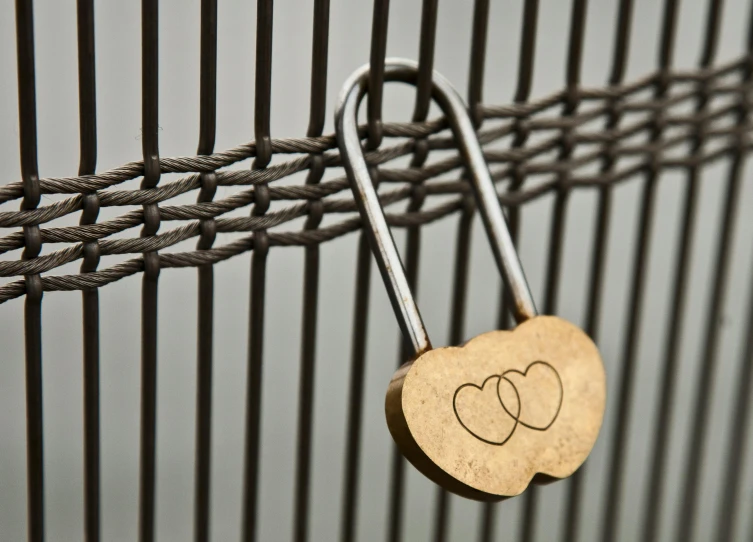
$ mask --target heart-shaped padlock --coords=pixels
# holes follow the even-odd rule
[[[359,104],[367,90],[368,65],[351,75],[340,95],[336,116],[337,138],[343,162],[379,268],[404,335],[416,351],[414,357],[399,368],[389,384],[385,405],[388,427],[401,452],[420,471],[444,488],[471,499],[493,501],[520,494],[532,482],[545,482],[570,476],[585,460],[594,445],[602,422],[606,395],[605,371],[597,348],[583,331],[565,320],[551,316],[538,316],[502,211],[483,153],[464,103],[448,81],[435,72],[431,94],[446,115],[470,178],[497,265],[513,298],[518,327],[511,331],[493,331],[477,336],[462,346],[432,349],[365,161],[356,121]],[[416,63],[400,59],[387,60],[384,80],[415,84],[417,72]]]

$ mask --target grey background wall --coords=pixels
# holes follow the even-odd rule
[[[165,270],[160,285],[158,396],[157,540],[188,540],[192,537],[196,316],[196,270]],[[263,397],[260,541],[289,540],[291,531],[296,425],[303,251],[298,248],[273,249],[269,260]],[[104,540],[130,540],[136,537],[138,506],[140,278],[132,277],[101,289],[102,522]],[[356,234],[322,246],[311,518],[311,540],[334,540],[338,537],[354,281]],[[46,504],[49,540],[83,539],[83,455],[80,293],[45,294],[43,320]],[[236,540],[240,533],[249,285],[249,254],[216,266],[216,322],[212,488],[212,539]],[[673,171],[661,177],[638,353],[637,386],[630,435],[620,541],[638,540],[653,416],[658,394],[658,367],[662,357],[685,174]],[[140,158],[140,14],[138,2],[99,2],[96,7],[98,171]],[[39,0],[35,2],[40,176],[75,175],[78,162],[78,121],[75,1]],[[662,540],[672,535],[709,295],[709,287],[728,163],[719,161],[703,168],[702,196],[683,335],[677,406],[673,424]],[[382,415],[383,392],[397,360],[398,329],[380,281],[374,275],[369,332],[358,536],[362,542],[385,539],[388,477],[392,446]],[[739,208],[729,288],[723,317],[706,466],[703,472],[699,540],[713,540],[712,522],[731,405],[731,391],[741,354],[743,319],[753,263],[753,186],[748,165]],[[160,6],[160,151],[163,156],[194,155],[198,140],[199,0],[164,0]],[[0,305],[0,540],[24,540],[26,531],[24,387],[22,299]],[[216,150],[253,139],[255,2],[224,1],[219,6],[218,124]],[[275,4],[272,136],[303,136],[307,127],[312,1],[280,0]],[[612,391],[616,388],[628,307],[630,267],[635,248],[640,179],[633,179],[616,187],[600,342]],[[420,279],[420,305],[435,345],[447,343],[456,218],[435,223],[425,229]],[[570,202],[559,308],[562,315],[583,325],[596,193],[581,189]],[[495,104],[510,103],[515,85],[522,1],[493,1],[483,101]],[[331,1],[329,102],[332,106],[346,75],[368,60],[371,6],[368,1]],[[1,0],[0,33],[0,183],[20,179],[13,1]],[[533,98],[563,87],[570,2],[541,0]],[[464,93],[467,83],[472,7],[471,1],[440,2],[436,67]],[[480,225],[475,224],[466,335],[470,337],[495,327],[499,280]],[[588,11],[582,78],[584,86],[603,86],[609,74],[617,1],[592,1]],[[535,296],[542,298],[552,197],[547,195],[526,206],[522,214],[521,255]],[[646,74],[655,66],[662,3],[640,0],[636,2],[627,80]],[[411,467],[407,485],[405,541],[430,540],[435,488]],[[387,54],[417,58],[421,1],[392,2]],[[698,1],[682,4],[674,63],[679,68],[693,68],[699,59],[707,3]],[[597,537],[609,440],[601,437],[587,468],[583,541]],[[728,0],[724,13],[719,62],[741,55],[749,10],[743,0]],[[544,489],[536,540],[556,540],[564,509],[565,483]],[[475,539],[481,506],[455,497],[452,502],[451,541]],[[521,506],[519,498],[498,505],[497,540],[515,540]],[[408,88],[387,88],[385,119],[406,120],[411,114],[413,94]],[[747,457],[742,510],[753,509],[753,461]],[[612,393],[603,436],[613,433]],[[99,219],[111,218],[125,210],[106,208]],[[193,239],[170,250],[192,250]],[[229,196],[235,189],[219,188],[217,198]],[[77,262],[56,271],[75,274]],[[78,223],[78,215],[57,222],[61,225]],[[192,203],[195,193],[174,200]],[[281,182],[302,183],[301,175]],[[330,111],[325,132],[333,131]],[[109,256],[103,266],[120,260]]]

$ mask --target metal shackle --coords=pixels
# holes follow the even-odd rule
[[[409,285],[397,248],[386,221],[385,215],[370,176],[357,126],[357,114],[360,103],[368,90],[369,65],[365,65],[351,75],[341,90],[335,114],[337,140],[344,166],[360,213],[366,224],[365,230],[402,332],[418,356],[432,348],[428,335]],[[440,74],[434,71],[432,85],[432,97],[446,116],[470,179],[495,260],[506,286],[506,290],[512,298],[514,316],[518,324],[537,315],[536,308],[506,222],[490,172],[465,104],[451,84]],[[397,81],[415,85],[418,71],[416,62],[404,59],[390,58],[385,63],[385,81]]]

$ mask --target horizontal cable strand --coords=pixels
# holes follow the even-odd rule
[[[70,197],[34,209],[0,212],[0,227],[9,228],[46,224],[82,211],[85,193],[97,192],[101,207],[158,205],[159,221],[184,221],[176,227],[149,237],[109,238],[145,224],[141,207],[93,224],[40,228],[41,243],[70,245],[30,260],[0,261],[0,278],[47,273],[83,257],[83,244],[98,242],[102,256],[162,251],[201,234],[200,220],[215,219],[217,233],[250,233],[245,237],[210,249],[158,254],[160,268],[189,267],[219,262],[253,249],[253,232],[288,226],[268,233],[271,246],[312,246],[361,229],[359,216],[346,216],[336,221],[326,220],[340,214],[357,214],[347,180],[343,175],[313,184],[268,186],[269,200],[290,203],[259,216],[222,216],[254,204],[258,186],[279,181],[312,168],[312,155],[320,155],[324,168],[342,168],[334,135],[271,140],[272,154],[302,154],[262,169],[222,170],[257,155],[254,141],[221,152],[191,157],[160,158],[160,172],[187,175],[153,188],[125,190],[116,186],[144,175],[143,162],[137,161],[93,175],[40,179],[40,192]],[[530,102],[502,106],[478,105],[478,111],[489,122],[478,132],[495,181],[500,184],[500,203],[509,207],[517,207],[556,190],[604,186],[633,178],[652,164],[667,170],[708,163],[730,155],[753,128],[748,119],[736,126],[730,121],[737,113],[736,100],[748,98],[752,84],[729,79],[738,76],[748,60],[744,58],[713,68],[670,74],[671,90],[659,101],[646,92],[656,83],[657,74],[650,74],[622,86],[578,90],[583,107],[571,116],[550,115],[568,99],[564,90]],[[425,140],[431,158],[433,151],[457,150],[444,118],[424,122],[383,124],[383,135],[394,142],[367,153],[368,164],[380,166],[381,200],[385,206],[409,200],[415,185],[422,185],[428,196],[445,196],[442,203],[419,211],[387,214],[392,227],[417,227],[458,212],[470,186],[464,178],[449,180],[445,175],[462,172],[462,161],[457,151],[419,167],[390,167],[390,161],[415,153],[415,140]],[[46,276],[41,279],[44,291],[75,290],[98,287],[144,270],[143,259],[137,258],[96,271],[77,275]],[[201,173],[215,171],[218,186],[248,187],[232,195],[200,203],[165,205],[168,200],[201,189]],[[325,226],[314,229],[299,229],[292,222],[306,217],[311,201],[321,201]],[[684,84],[704,82],[710,106],[696,115],[671,110],[697,99],[697,85]],[[522,129],[543,135],[525,146],[489,147]],[[26,246],[22,230],[0,237],[0,255]],[[600,162],[608,144],[616,166],[604,175],[579,171]],[[616,100],[624,121],[610,130],[598,129],[598,121],[615,108],[610,102]],[[25,282],[20,280],[0,286],[0,303],[25,294]],[[24,197],[21,182],[0,186],[0,204]],[[688,156],[682,149],[694,139],[701,124],[707,149],[703,154]],[[651,143],[640,140],[656,125],[656,113],[663,112],[664,137]],[[567,160],[558,160],[557,152],[567,132],[575,150]],[[528,180],[525,186],[509,193],[502,184],[522,173]],[[752,145],[745,139],[743,149],[748,152]],[[565,173],[569,176],[564,184],[557,179]],[[362,138],[367,136],[366,126],[361,127]]]

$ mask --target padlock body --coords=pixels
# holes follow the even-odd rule
[[[569,477],[584,462],[594,445],[602,423],[606,397],[606,379],[603,364],[597,348],[588,336],[576,326],[558,317],[538,316],[526,321],[511,331],[492,331],[478,336],[462,346],[433,349],[405,364],[395,373],[388,388],[385,405],[388,427],[400,450],[411,463],[433,481],[452,492],[475,500],[494,501],[521,494],[531,482],[542,482]]]

